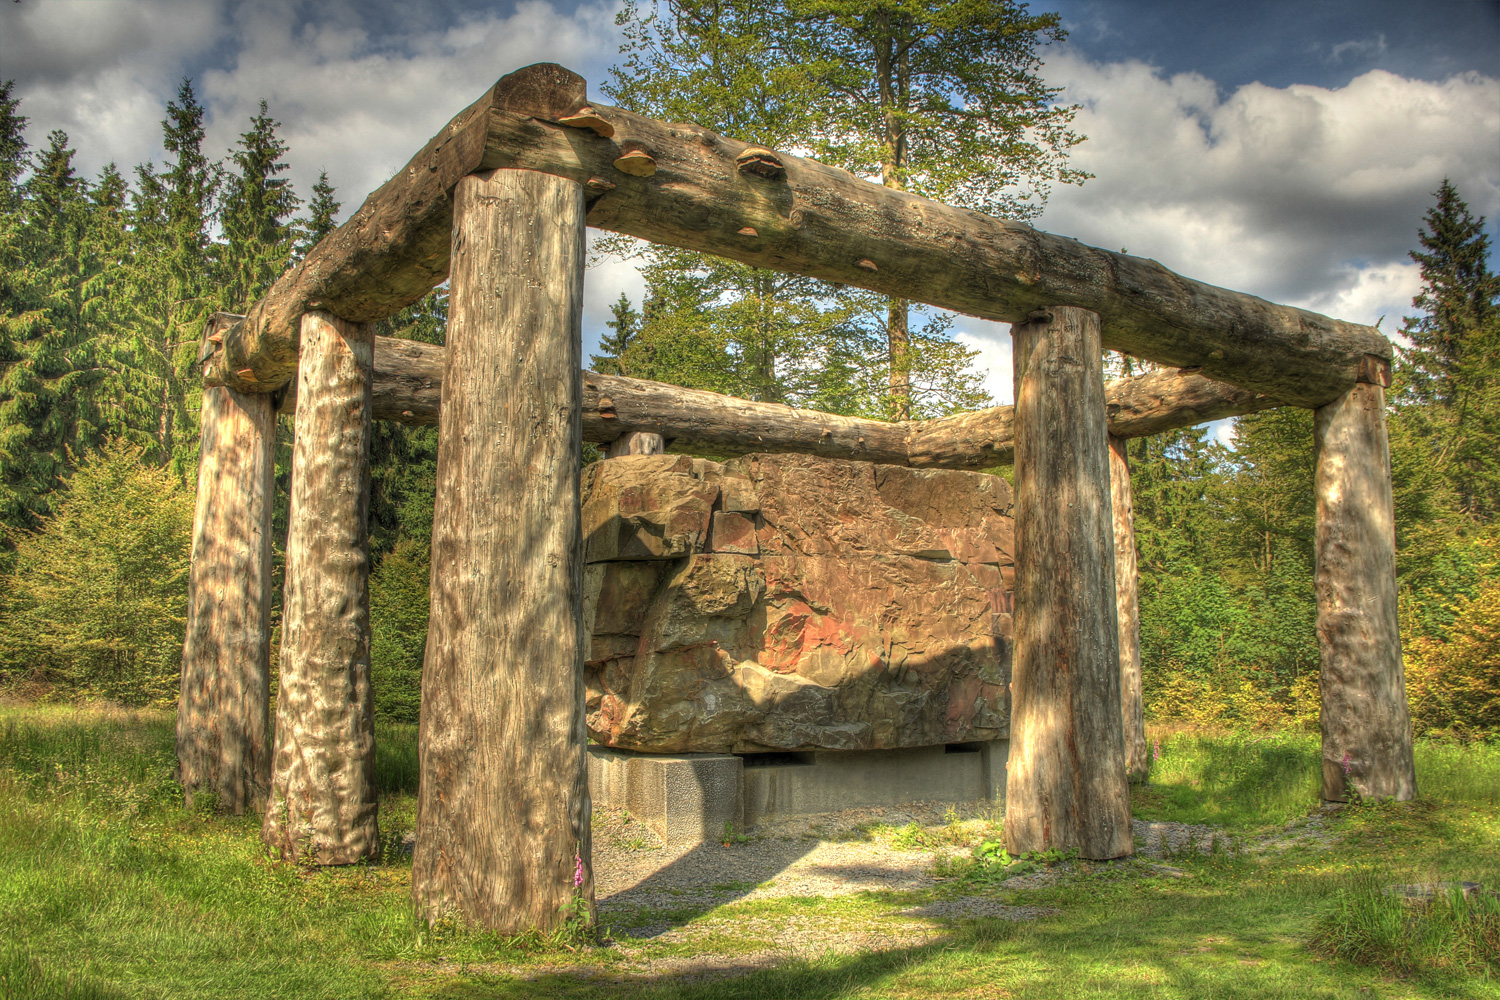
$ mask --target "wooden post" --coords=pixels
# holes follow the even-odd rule
[[[295,443],[293,456],[272,790],[261,833],[265,842],[287,859],[306,859],[324,865],[353,863],[378,852],[370,663],[367,530],[373,334],[371,326],[343,321],[327,313],[309,312],[302,319]]]
[[[219,808],[236,814],[259,808],[265,802],[270,768],[269,721],[269,677],[271,582],[271,521],[274,484],[275,415],[270,394],[244,394],[221,386],[203,390],[201,409],[201,443],[188,596],[188,619],[181,667],[176,746],[180,780],[190,804],[201,794],[215,794]]]
[[[1107,859],[1132,854],[1133,845],[1121,710],[1109,465],[1098,314],[1077,307],[1053,307],[1014,327],[1016,571],[1011,740],[1004,829],[1007,849],[1016,854],[1053,848],[1078,851],[1084,858]]]
[[[1149,771],[1148,745],[1145,737],[1139,631],[1137,555],[1133,523],[1133,506],[1126,440],[1112,434],[1108,436],[1115,566],[1115,588],[1118,630],[1120,685],[1126,768],[1128,777],[1134,781],[1145,780]]]
[[[1347,799],[1350,785],[1363,797],[1409,800],[1417,796],[1411,730],[1398,625],[1393,504],[1383,386],[1362,382],[1338,400],[1315,410],[1317,445],[1316,491],[1317,503],[1315,588],[1317,597],[1320,667],[1323,797],[1331,802]]]
[[[422,680],[419,798],[412,892],[419,914],[430,921],[449,916],[505,934],[552,929],[573,916],[594,919],[582,656],[582,552],[578,484],[581,441],[581,318],[585,241],[583,189],[578,183],[536,172],[504,170],[464,177],[455,188],[451,286],[432,547],[431,620]]]
[[[649,432],[633,431],[624,433],[606,446],[606,455],[611,458],[627,455],[656,455],[665,453],[665,441],[661,434]]]

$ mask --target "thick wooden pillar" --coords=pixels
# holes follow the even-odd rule
[[[1126,439],[1108,435],[1110,469],[1121,702],[1126,768],[1130,780],[1145,780],[1149,771],[1148,745],[1145,737],[1139,631],[1137,555],[1133,522],[1133,505]]]
[[[581,317],[585,240],[583,191],[578,183],[536,172],[501,170],[462,178],[455,190],[451,282],[432,550],[431,617],[422,684],[419,799],[412,889],[418,912],[429,920],[450,916],[506,934],[553,928],[574,913],[577,900],[592,920],[593,899],[583,671],[582,556],[578,485],[581,438]]]
[[[1132,854],[1133,845],[1122,727],[1109,464],[1098,315],[1076,307],[1054,307],[1013,328],[1015,387],[1015,498],[1016,520],[1015,632],[1010,750],[1004,829],[1007,847],[1013,854],[1046,849],[1076,850],[1084,858],[1107,859]]]
[[[1361,382],[1339,399],[1315,410],[1317,446],[1316,491],[1317,502],[1315,587],[1318,607],[1323,784],[1323,798],[1333,801],[1346,800],[1350,785],[1364,798],[1389,797],[1406,801],[1416,796],[1411,730],[1398,625],[1393,504],[1383,386]]]
[[[274,481],[275,415],[270,394],[245,394],[224,387],[206,387],[202,395],[200,460],[188,592],[188,617],[181,669],[176,741],[180,780],[190,803],[201,794],[215,795],[219,808],[236,813],[257,809],[265,802],[270,769],[269,714],[269,677],[271,582],[271,522]]]
[[[661,434],[651,432],[631,431],[623,434],[606,446],[607,456],[612,458],[627,455],[650,455],[663,454],[665,450],[665,440]]]
[[[373,781],[374,747],[370,679],[368,512],[373,334],[371,326],[346,322],[326,313],[309,312],[302,321],[283,609],[283,622],[271,794],[261,832],[266,843],[287,859],[300,858],[322,864],[347,864],[371,857],[377,852],[376,797]]]

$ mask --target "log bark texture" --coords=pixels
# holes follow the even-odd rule
[[[556,928],[580,898],[590,919],[593,907],[583,668],[582,555],[579,503],[581,314],[585,241],[583,189],[568,181],[534,172],[502,171],[466,178],[457,186],[447,363],[443,391],[432,557],[431,615],[423,682],[420,734],[420,788],[412,890],[419,914],[430,920],[450,916],[506,934]]]
[[[201,443],[188,596],[188,617],[181,669],[176,742],[180,780],[190,804],[201,794],[215,795],[219,808],[236,814],[260,808],[266,800],[270,771],[269,680],[272,573],[271,523],[274,488],[275,416],[270,397],[218,387],[204,389],[201,407]]]
[[[452,209],[446,191],[472,165],[475,130],[487,122],[480,168],[514,168],[548,173],[590,186],[589,224],[661,243],[714,253],[757,266],[827,279],[982,317],[1018,323],[1034,310],[1060,301],[1099,312],[1106,322],[1106,346],[1173,366],[1198,366],[1206,374],[1301,406],[1330,402],[1354,384],[1366,354],[1389,359],[1390,343],[1376,330],[1183,278],[1159,264],[916,197],[791,154],[778,154],[784,170],[742,171],[736,159],[751,147],[694,125],[666,124],[619,109],[593,105],[613,136],[558,123],[584,102],[584,81],[560,67],[543,64],[513,73],[439,136],[332,238],[331,246],[277,284],[241,327],[226,335],[224,349],[211,365],[211,378],[242,389],[273,390],[289,378],[296,353],[294,315],[316,302],[352,319],[371,319],[377,305],[387,314],[442,280],[447,266],[439,234]],[[627,172],[616,165],[628,149],[649,153],[655,170]]]
[[[1120,857],[1133,853],[1129,790],[1124,762],[1109,470],[1098,315],[1074,307],[1056,307],[1013,329],[1016,399],[1015,533],[1016,555],[1011,731],[1004,828],[1007,849],[1015,854],[1058,847],[1096,860]]]
[[[369,325],[344,322],[326,313],[310,312],[302,319],[302,344],[285,573],[283,625],[271,794],[261,833],[266,844],[287,859],[307,859],[325,865],[353,863],[373,856],[378,850],[370,657],[367,520],[369,503],[370,378],[373,338]]]
[[[551,63],[529,66],[502,78],[482,97],[451,120],[400,172],[370,195],[351,218],[320,242],[300,264],[286,272],[251,309],[244,322],[224,333],[222,349],[209,361],[206,384],[226,383],[250,391],[274,391],[294,379],[302,314],[310,309],[325,310],[350,321],[377,321],[418,300],[448,277],[453,204],[450,192],[459,179],[481,167],[491,110],[512,108],[522,115],[536,113],[556,121],[585,105],[584,81],[575,74]]]
[[[1137,551],[1133,523],[1133,502],[1126,440],[1112,434],[1108,436],[1114,549],[1115,589],[1117,616],[1122,719],[1127,776],[1132,780],[1143,780],[1148,776],[1150,763],[1144,723],[1139,627]]]
[[[1315,411],[1315,430],[1317,439],[1315,567],[1320,663],[1323,798],[1334,802],[1348,799],[1351,785],[1364,798],[1388,797],[1408,801],[1416,796],[1411,729],[1398,624],[1393,503],[1383,386],[1363,382],[1337,401]]]
[[[747,400],[650,381],[583,372],[583,439],[606,446],[630,433],[660,433],[670,450],[731,456],[752,453],[798,453],[928,468],[981,469],[1012,463],[1014,407],[1002,406],[940,418],[902,422],[885,422]],[[1283,405],[1268,397],[1173,368],[1108,382],[1105,394],[1110,434],[1132,438]],[[445,355],[442,346],[395,338],[375,338],[374,418],[418,425],[436,425],[439,415]],[[291,384],[278,398],[281,413],[295,412],[296,394]]]

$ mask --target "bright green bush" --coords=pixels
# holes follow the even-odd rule
[[[175,701],[184,631],[193,503],[192,494],[169,472],[143,463],[140,449],[116,442],[89,456],[63,489],[63,496],[37,531],[17,536],[13,566],[0,588],[0,674],[10,681],[33,680],[52,684],[72,694],[103,697],[131,705],[166,705]]]

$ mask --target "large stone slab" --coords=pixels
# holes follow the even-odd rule
[[[747,456],[724,464],[667,455],[613,459],[591,467],[584,480],[586,620],[593,642],[587,659],[589,727],[603,745],[668,753],[830,749],[870,750],[1001,739],[1008,735],[1012,536],[1009,486],[1000,478],[955,471],[923,471],[801,456]]]

